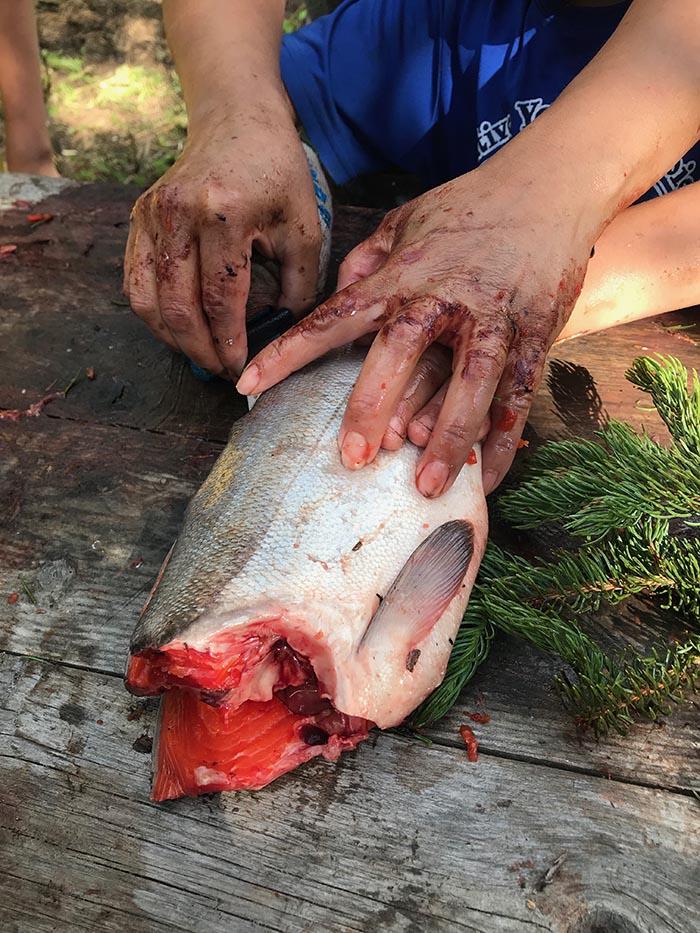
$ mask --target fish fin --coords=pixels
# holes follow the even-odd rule
[[[440,526],[431,533],[409,557],[372,618],[357,651],[371,656],[379,641],[390,642],[394,648],[406,649],[407,669],[412,671],[418,658],[414,647],[423,640],[440,618],[459,591],[473,557],[473,525],[466,520],[453,520]]]

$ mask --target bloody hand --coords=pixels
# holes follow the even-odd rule
[[[260,353],[244,372],[237,386],[240,392],[257,394],[328,350],[375,331],[376,335],[350,398],[339,437],[342,462],[353,470],[373,460],[380,446],[395,450],[405,434],[426,447],[417,464],[417,487],[425,496],[437,496],[447,489],[468,459],[482,425],[490,418],[490,429],[483,448],[484,485],[488,493],[500,482],[512,462],[550,346],[565,323],[580,290],[593,240],[587,220],[573,211],[554,216],[547,208],[546,186],[511,183],[489,164],[427,193],[388,214],[375,233],[348,255],[339,272],[339,291],[286,334]],[[452,349],[451,377],[441,388],[446,357],[434,344]],[[413,375],[425,351],[419,380]]]
[[[225,119],[192,137],[177,163],[135,203],[126,253],[124,289],[134,311],[157,337],[212,372],[235,378],[247,359],[245,309],[250,283],[250,263],[253,244],[266,256],[278,260],[281,268],[280,305],[299,312],[313,303],[316,293],[321,236],[309,168],[289,112],[267,113],[260,107],[254,118]]]

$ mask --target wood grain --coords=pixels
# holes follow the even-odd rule
[[[151,703],[127,697],[115,678],[24,659],[5,659],[0,670],[0,759],[1,779],[0,914],[4,929],[195,930],[461,930],[505,933],[516,930],[689,932],[699,924],[696,862],[700,817],[695,802],[680,796],[487,756],[470,765],[463,750],[417,746],[388,734],[344,757],[338,767],[318,762],[287,776],[262,792],[154,805],[148,801],[147,758],[132,745],[153,730]],[[548,867],[560,865],[548,885],[543,884]]]
[[[243,407],[227,384],[195,381],[186,363],[152,340],[121,299],[121,259],[133,189],[78,185],[41,204],[55,219],[34,229],[19,210],[0,210],[0,242],[16,242],[19,250],[0,265],[0,408],[24,407],[80,376],[67,398],[51,402],[40,417],[0,423],[0,791],[0,928],[13,931],[98,930],[452,930],[683,933],[700,927],[697,862],[700,850],[697,802],[700,762],[700,708],[690,701],[665,723],[639,726],[625,739],[579,737],[550,685],[559,662],[504,637],[448,718],[430,729],[433,746],[385,733],[334,766],[318,761],[259,793],[154,805],[148,801],[148,759],[139,751],[152,734],[154,703],[129,698],[120,682],[130,632],[191,495],[205,476]],[[669,353],[700,369],[700,352],[694,330],[669,330],[665,320],[632,325],[557,346],[552,355],[579,368],[553,367],[554,379],[538,394],[528,429],[533,446],[548,437],[592,433],[595,406],[665,439],[665,428],[623,374],[638,353]],[[607,646],[661,637],[665,626],[641,604],[596,619],[596,634]],[[377,223],[378,212],[348,208],[337,212],[334,264]],[[457,729],[475,709],[491,716],[489,724],[472,725],[482,745],[478,764],[467,763]],[[273,301],[276,284],[269,268],[258,264],[253,305]],[[542,878],[563,854],[565,859],[547,886]],[[687,313],[672,317],[673,325],[694,319]],[[592,406],[591,384],[601,397]]]
[[[26,223],[27,210],[0,210],[0,241],[17,244],[17,253],[0,259],[0,344],[7,348],[0,373],[0,408],[24,407],[44,396],[50,387],[61,390],[77,376],[79,380],[66,399],[53,401],[50,412],[55,416],[226,441],[232,421],[247,409],[230,384],[220,380],[206,385],[193,376],[185,359],[158,342],[131,312],[122,293],[122,265],[130,209],[138,190],[101,184],[74,186],[40,203],[40,210],[54,215],[52,220],[35,228]],[[338,264],[348,250],[371,232],[380,214],[368,209],[339,207],[328,285],[333,283]],[[268,263],[255,260],[249,313],[277,300],[277,280]],[[95,381],[84,379],[88,367],[95,371]]]

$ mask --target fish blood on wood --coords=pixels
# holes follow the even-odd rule
[[[359,350],[344,350],[306,368],[264,394],[247,416],[235,425],[229,443],[188,508],[180,535],[166,559],[133,635],[126,684],[135,695],[162,695],[159,726],[154,742],[154,800],[226,790],[258,789],[317,755],[333,761],[365,739],[372,728],[397,726],[440,683],[486,543],[487,514],[479,470],[464,469],[450,490],[438,499],[425,499],[415,489],[416,448],[408,444],[395,454],[381,451],[371,469],[352,472],[341,466],[336,441],[346,402],[363,361]]]

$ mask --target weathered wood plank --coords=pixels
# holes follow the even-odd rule
[[[94,424],[89,426],[53,418],[26,419],[17,423],[0,422],[3,456],[0,466],[0,487],[6,507],[0,520],[2,599],[0,603],[0,647],[118,672],[124,662],[128,636],[164,556],[176,536],[186,503],[213,463],[219,448],[208,442]]]
[[[85,426],[61,419],[47,418],[0,424],[4,455],[0,465],[0,497],[8,505],[0,521],[0,649],[117,673],[122,671],[131,630],[160,564],[176,535],[186,503],[210,468],[219,447],[208,443],[143,432],[100,425]],[[482,693],[493,722],[487,727],[475,727],[486,747],[495,753],[547,762],[667,787],[688,789],[697,785],[697,749],[700,715],[696,706],[671,718],[665,728],[641,726],[623,741],[613,736],[599,743],[577,737],[571,720],[550,690],[557,661],[544,658],[527,646],[503,639],[493,660],[486,666],[452,716],[430,733],[442,741],[457,742],[457,728],[467,709],[473,709],[475,693]],[[629,624],[617,634],[629,641],[635,627]]]
[[[386,734],[334,765],[318,762],[284,778],[262,792],[156,805],[148,802],[147,758],[132,747],[143,734],[153,735],[152,703],[126,697],[117,678],[7,656],[0,667],[0,801],[1,916],[4,929],[35,929],[166,930],[272,929],[277,930],[441,930],[508,931],[531,928],[556,931],[629,930],[686,933],[700,924],[697,894],[700,817],[695,802],[681,796],[484,756],[472,766],[458,749],[418,747]],[[546,869],[565,856],[549,885],[541,886]]]
[[[447,717],[424,730],[426,735],[439,742],[460,746],[459,726],[464,722],[473,729],[482,751],[519,760],[545,762],[562,768],[602,775],[617,780],[688,791],[700,791],[700,703],[690,696],[685,704],[675,709],[670,717],[654,722],[640,722],[625,737],[613,733],[598,740],[591,734],[577,731],[572,717],[564,708],[553,687],[553,678],[563,667],[558,659],[541,654],[519,640],[500,637],[489,657]],[[490,722],[481,725],[470,720],[469,712],[485,713],[491,717]]]
[[[66,398],[51,402],[51,414],[86,421],[124,425],[224,441],[233,420],[245,410],[245,404],[229,384],[219,381],[205,386],[192,375],[185,360],[157,342],[127,307],[121,292],[123,253],[127,235],[129,211],[138,190],[101,184],[75,186],[32,207],[32,211],[53,213],[52,221],[34,228],[26,223],[26,209],[0,209],[0,243],[16,243],[17,252],[0,260],[0,341],[5,349],[0,377],[0,408],[24,407],[44,396],[49,386],[60,389],[88,368],[95,370],[95,381],[81,380]],[[336,267],[346,252],[372,230],[379,215],[375,210],[342,207],[338,208],[329,283],[334,281]],[[277,299],[277,282],[270,265],[255,261],[249,308],[250,313]]]

